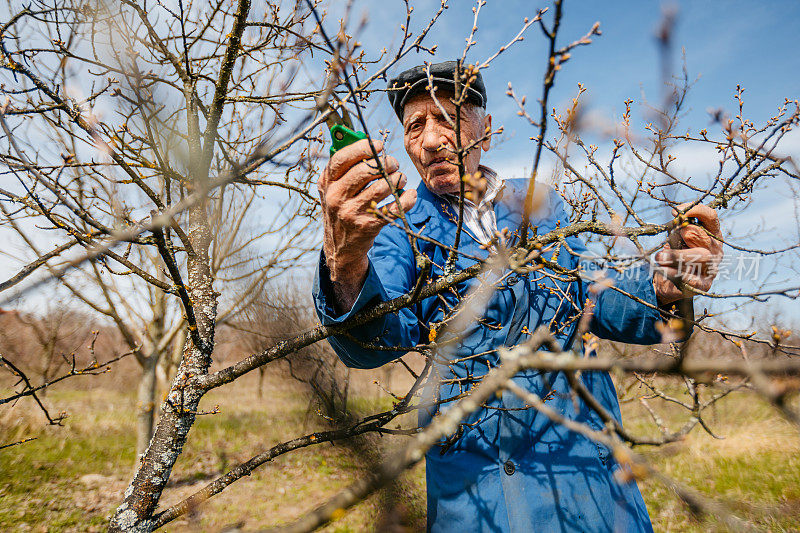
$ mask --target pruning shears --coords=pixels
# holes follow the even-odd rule
[[[326,124],[328,127],[331,135],[332,143],[330,150],[330,156],[332,156],[339,150],[360,140],[368,138],[366,133],[354,129],[350,116],[345,106],[340,104],[341,116],[333,106],[330,101],[326,101],[322,110],[330,111],[326,118]],[[404,193],[404,188],[398,188],[395,194],[400,195]]]
[[[704,226],[698,217],[683,217],[680,221],[676,223],[672,229],[668,234],[668,243],[672,249],[683,249],[687,248],[686,244],[681,236],[680,229],[686,225],[695,225],[704,228]]]
[[[354,130],[348,111],[344,106],[340,106],[342,114],[340,115],[328,102],[327,107],[330,112],[325,120],[331,134],[332,144],[330,151],[331,156],[340,149],[353,143],[366,138],[366,133]]]

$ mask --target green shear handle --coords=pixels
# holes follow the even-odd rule
[[[360,140],[366,138],[366,133],[354,130],[353,125],[348,112],[345,106],[340,104],[341,115],[328,101],[327,106],[329,112],[326,121],[328,127],[332,138],[332,145],[330,149],[330,156],[342,148]]]
[[[342,148],[360,140],[366,139],[366,133],[359,131],[354,131],[350,128],[342,124],[336,124],[329,128],[332,140],[332,145],[330,149],[330,156],[333,156],[334,153]]]

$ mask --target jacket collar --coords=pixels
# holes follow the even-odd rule
[[[506,226],[513,230],[522,220],[522,203],[527,185],[527,179],[510,179],[503,181],[502,189],[494,200],[494,206],[497,217],[498,229]],[[412,209],[407,214],[407,220],[416,226],[421,227],[432,217],[451,219],[456,215],[449,201],[431,192],[422,180],[417,188],[417,201]]]
[[[444,217],[447,212],[448,201],[436,195],[429,190],[423,181],[420,181],[417,191],[417,200],[413,208],[408,212],[406,216],[410,223],[418,227],[424,225],[426,221],[432,217]]]

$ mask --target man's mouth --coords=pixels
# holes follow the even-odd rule
[[[446,157],[442,156],[441,157],[437,157],[431,160],[427,165],[429,168],[436,167],[443,165],[447,165],[451,164],[449,160]]]

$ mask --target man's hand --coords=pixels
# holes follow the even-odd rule
[[[318,182],[318,188],[321,200],[324,226],[324,236],[323,249],[334,291],[335,306],[339,312],[346,312],[351,309],[363,285],[368,269],[367,254],[382,227],[388,223],[386,219],[376,216],[371,210],[374,202],[379,203],[391,194],[391,190],[372,155],[368,140],[364,139],[338,150],[330,159]],[[399,165],[396,158],[383,156],[382,164],[394,187],[403,188],[407,182],[405,176],[398,171]],[[408,211],[416,201],[416,190],[407,190],[400,196],[400,203],[404,211]],[[387,214],[389,218],[398,217],[397,204],[390,204]],[[383,141],[373,140],[376,151],[380,153],[383,149]]]
[[[680,228],[680,234],[687,247],[683,249],[673,249],[667,244],[655,257],[656,263],[661,266],[669,277],[678,277],[687,285],[702,291],[708,291],[716,275],[718,266],[723,256],[723,246],[719,220],[715,210],[705,205],[696,205],[687,211],[683,216],[698,218],[703,227],[690,225]],[[671,281],[660,273],[656,273],[653,280],[657,298],[659,304],[667,304],[684,297],[684,293]],[[685,209],[689,204],[681,204],[678,209]],[[677,216],[678,211],[672,213]]]

